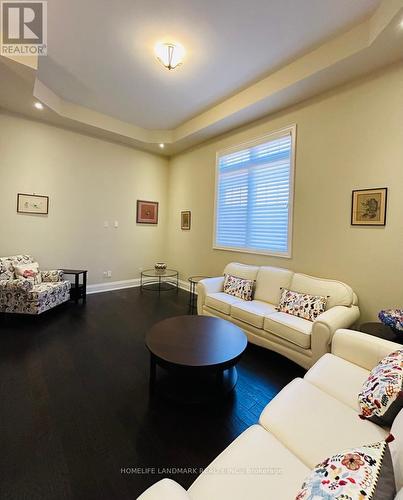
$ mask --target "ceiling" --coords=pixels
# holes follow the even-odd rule
[[[307,51],[368,17],[380,3],[380,0],[223,0],[124,0],[114,3],[109,0],[53,0],[49,2],[48,23],[48,57],[40,58],[38,76],[41,81],[64,99],[93,109],[147,129],[169,129],[174,128]],[[188,56],[184,65],[174,71],[167,71],[156,60],[153,53],[154,44],[161,39],[176,40],[186,48]]]
[[[172,154],[231,129],[397,60],[403,57],[403,30],[398,28],[403,12],[403,0],[250,0],[246,2],[238,0],[154,0],[121,0],[114,4],[106,0],[49,0],[48,5],[48,56],[39,58],[38,68],[28,68],[12,61],[0,59],[0,107],[39,118],[37,111],[31,108],[34,96],[47,105],[40,119],[158,152],[158,142],[166,143],[165,154]],[[169,72],[156,61],[153,54],[154,43],[160,40],[175,40],[183,44],[188,54],[182,67]]]

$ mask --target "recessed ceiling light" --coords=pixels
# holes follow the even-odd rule
[[[159,146],[162,150],[165,146],[164,143],[160,143]]]
[[[403,30],[403,19],[400,21],[400,25],[399,23],[400,28],[402,28]]]
[[[154,50],[157,58],[160,63],[169,70],[173,70],[174,69],[182,64],[185,53],[183,46],[178,43],[170,42],[158,42],[155,46]]]
[[[35,102],[34,107],[35,105],[35,108],[39,110],[43,110],[44,106],[43,107],[42,103],[38,102]]]

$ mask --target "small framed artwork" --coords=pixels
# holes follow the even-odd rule
[[[158,202],[139,200],[137,200],[137,215],[136,222],[139,224],[158,224]]]
[[[191,212],[189,211],[182,211],[181,214],[181,229],[184,230],[190,230],[191,226]]]
[[[351,225],[370,226],[384,226],[386,223],[387,195],[387,188],[376,188],[374,189],[354,190],[352,193]]]
[[[32,214],[47,215],[49,208],[49,197],[41,195],[29,194],[17,193],[17,212],[19,213]]]

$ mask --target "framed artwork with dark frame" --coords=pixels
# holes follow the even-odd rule
[[[158,224],[158,202],[141,200],[137,200],[137,207],[136,222],[139,224]]]
[[[181,214],[181,229],[184,230],[190,230],[191,226],[191,211],[182,211]]]
[[[28,214],[44,215],[48,215],[49,207],[49,197],[42,195],[31,194],[17,193],[17,213]]]
[[[352,190],[351,225],[368,226],[385,226],[386,222],[387,198],[387,188],[374,188],[374,189]]]

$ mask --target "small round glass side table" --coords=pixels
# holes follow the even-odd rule
[[[197,276],[190,276],[188,279],[190,285],[189,290],[189,310],[192,314],[197,305],[197,302],[196,287],[199,282],[204,279],[209,278],[209,276],[195,275]]]
[[[178,271],[170,269],[162,270],[164,271],[153,269],[148,269],[141,272],[141,280],[140,285],[141,291],[146,290],[155,291],[159,293],[162,291],[167,291],[174,290],[178,291],[179,279],[179,275]]]

